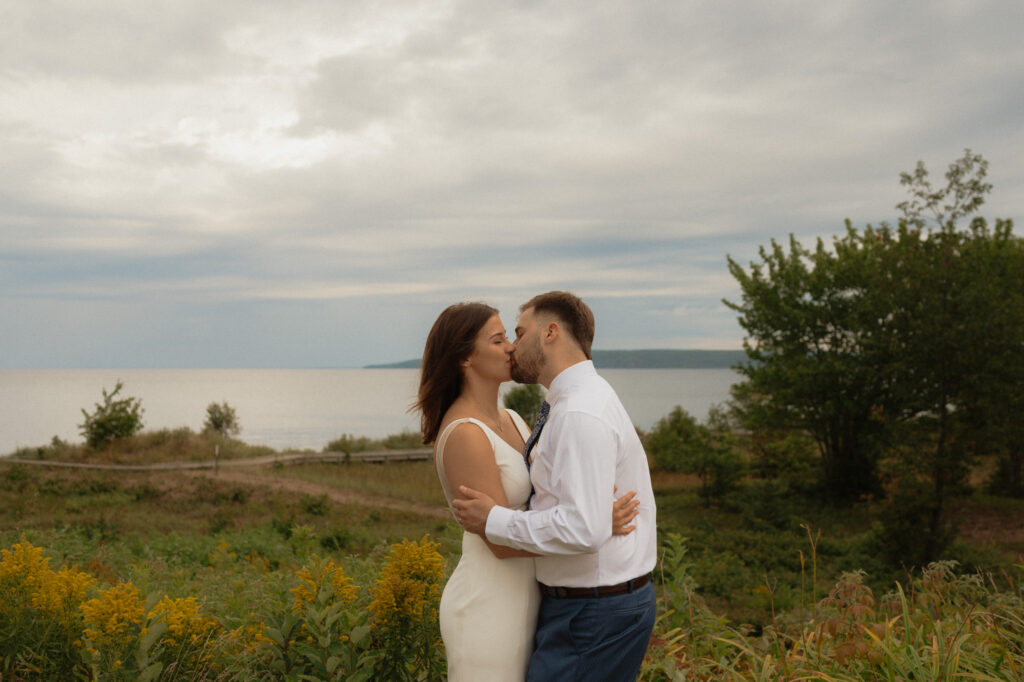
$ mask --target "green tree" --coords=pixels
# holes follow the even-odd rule
[[[210,403],[206,409],[206,419],[204,425],[204,429],[216,432],[226,437],[237,435],[241,429],[234,407],[233,409],[226,401],[221,403]]]
[[[884,245],[877,293],[888,313],[884,330],[885,345],[891,349],[895,416],[898,431],[891,519],[903,518],[907,533],[892,539],[906,548],[917,542],[917,562],[934,560],[955,536],[954,500],[967,491],[967,475],[977,453],[986,449],[1006,455],[1001,461],[1011,466],[1022,431],[1019,426],[1021,371],[1024,337],[1024,310],[1022,304],[1021,241],[1013,237],[1011,221],[997,220],[993,230],[982,217],[975,217],[964,230],[957,223],[981,207],[992,186],[984,181],[988,162],[966,149],[964,156],[948,166],[945,188],[934,190],[923,164],[900,178],[912,197],[897,207],[903,212],[898,230],[881,232],[879,242]]]
[[[922,162],[913,172],[900,175],[912,198],[896,207],[902,211],[901,227],[911,226],[919,231],[931,228],[927,245],[938,268],[932,269],[930,290],[945,318],[908,337],[916,362],[906,369],[933,379],[922,383],[933,391],[925,401],[938,421],[935,461],[936,467],[962,449],[999,457],[995,489],[1018,496],[1024,495],[1022,472],[1024,465],[1024,397],[1019,387],[1024,385],[1024,242],[1012,235],[1013,221],[997,219],[992,229],[982,217],[973,218],[967,230],[958,230],[957,222],[979,209],[993,186],[985,181],[989,162],[968,150],[947,169],[945,188],[935,189]],[[903,324],[904,333],[915,326],[910,319]],[[942,485],[942,478],[935,474],[936,485]]]
[[[143,428],[141,400],[136,398],[127,398],[115,399],[123,387],[123,383],[118,379],[114,390],[109,393],[104,389],[102,390],[103,402],[95,404],[95,410],[91,414],[82,409],[84,421],[79,427],[81,432],[90,448],[97,449],[110,445],[117,440],[130,437]]]
[[[656,467],[670,471],[680,471],[698,476],[701,482],[700,493],[707,505],[715,499],[720,499],[734,488],[743,470],[743,461],[736,448],[732,430],[723,421],[722,412],[712,410],[707,425],[700,424],[680,406],[676,406],[671,412],[660,420],[645,438],[645,448],[652,458]]]
[[[544,396],[539,384],[524,384],[512,388],[503,396],[503,404],[505,408],[515,411],[522,417],[531,428],[536,422]]]
[[[1024,318],[1024,240],[1010,238],[1010,225],[997,221],[994,238],[978,245],[986,250],[982,254],[978,248],[971,254],[977,259],[968,267],[985,279],[1003,281],[995,300],[998,310],[986,323],[985,337],[991,358],[970,388],[965,404],[963,417],[967,427],[966,439],[976,445],[979,455],[995,455],[997,467],[989,484],[993,492],[1024,498],[1024,412]]]
[[[981,206],[991,186],[984,181],[988,163],[968,150],[949,167],[944,188],[934,189],[923,164],[900,178],[912,198],[896,207],[902,212],[898,227],[854,229],[847,220],[847,232],[826,249],[820,240],[812,252],[791,238],[788,251],[774,242],[748,270],[729,259],[730,270],[741,285],[742,300],[728,305],[739,312],[749,361],[739,369],[748,379],[735,393],[742,398],[737,409],[747,428],[804,429],[819,445],[826,491],[850,499],[859,493],[877,491],[879,458],[887,457],[886,473],[900,525],[918,535],[920,560],[931,560],[953,536],[950,500],[960,494],[980,442],[999,449],[1001,466],[1019,472],[1021,432],[1019,387],[1023,381],[1024,329],[1021,241],[1012,236],[1012,222],[998,220],[993,230],[978,216],[964,229],[957,224]]]
[[[806,431],[816,442],[821,458],[821,476],[824,487],[833,496],[848,500],[877,489],[877,460],[884,438],[885,424],[878,419],[879,403],[888,395],[887,374],[879,369],[884,359],[870,337],[872,323],[878,316],[871,299],[862,295],[873,264],[871,253],[862,248],[866,237],[848,225],[846,237],[836,239],[830,251],[820,239],[812,252],[791,236],[788,249],[772,239],[770,248],[760,248],[761,263],[752,263],[748,271],[729,257],[729,269],[740,285],[743,299],[738,303],[724,302],[739,313],[739,323],[748,334],[743,343],[749,360],[737,368],[747,378],[743,390],[747,398],[740,412],[745,427]]]
[[[752,392],[750,381],[732,386],[730,406],[736,425],[733,430],[741,440],[741,448],[750,456],[749,469],[751,476],[762,479],[780,479],[799,484],[803,488],[811,487],[817,481],[818,463],[818,449],[814,440],[802,429],[780,427],[770,422],[761,420],[764,397]]]

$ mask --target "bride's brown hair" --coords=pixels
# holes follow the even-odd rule
[[[498,314],[497,310],[485,304],[473,302],[453,304],[441,313],[428,334],[421,364],[421,374],[416,407],[421,413],[422,442],[427,445],[435,440],[445,413],[460,394],[463,382],[463,375],[460,363],[472,354],[477,335],[491,317]]]

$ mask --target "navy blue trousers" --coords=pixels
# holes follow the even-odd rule
[[[612,596],[589,598],[555,598],[544,596],[539,610],[534,652],[531,657],[527,677],[528,682],[567,682],[571,680],[623,682],[636,680],[648,645],[655,621],[656,603],[653,585],[649,583],[635,592]]]

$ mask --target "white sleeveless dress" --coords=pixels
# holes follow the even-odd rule
[[[447,655],[449,681],[495,681],[524,682],[532,649],[540,598],[532,558],[496,558],[480,537],[471,533],[463,533],[462,557],[445,587],[440,602],[440,628]],[[481,428],[490,441],[510,509],[525,509],[531,490],[530,479],[522,455],[479,420],[466,418],[454,421],[445,428],[438,439],[435,451],[435,464],[443,490],[450,505],[453,498],[444,469],[444,447],[449,434],[457,425],[468,422]],[[525,442],[531,431],[519,415],[508,410]]]

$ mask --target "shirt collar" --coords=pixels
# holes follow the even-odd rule
[[[579,382],[583,378],[597,373],[592,361],[586,360],[570,366],[558,374],[550,383],[547,396],[547,400],[551,405],[558,400],[570,387]]]

